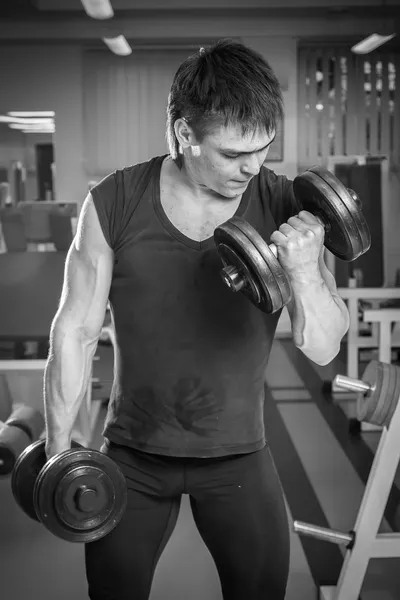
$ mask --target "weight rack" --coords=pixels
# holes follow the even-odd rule
[[[360,505],[353,532],[341,532],[296,521],[294,523],[294,531],[300,534],[341,545],[345,545],[347,549],[337,586],[320,586],[320,600],[358,600],[370,559],[375,558],[387,558],[400,557],[400,533],[378,533],[398,466],[400,459],[400,407],[399,396],[390,424],[383,427],[378,447],[371,468],[363,497]],[[337,376],[335,382],[337,386],[347,390],[360,393],[367,390],[368,384],[360,380]]]

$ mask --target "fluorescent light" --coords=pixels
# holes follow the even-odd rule
[[[95,19],[108,19],[113,17],[114,13],[111,4],[109,0],[81,0],[84,9],[89,16]]]
[[[109,47],[111,51],[118,55],[122,56],[126,56],[132,53],[132,50],[129,44],[123,35],[121,35],[114,38],[103,38],[103,40],[108,47]]]
[[[53,111],[10,111],[6,114],[13,117],[47,117],[51,118],[55,116],[55,112]]]
[[[357,54],[366,54],[374,50],[388,41],[393,38],[397,34],[393,34],[385,36],[374,33],[369,36],[358,43],[351,48],[352,51]]]
[[[11,123],[27,125],[34,124],[40,124],[44,125],[48,124],[52,124],[55,122],[51,119],[44,119],[46,118],[38,119],[34,119],[11,117],[4,116],[0,116],[0,122],[13,124]]]
[[[12,129],[23,130],[27,129],[32,130],[36,130],[40,129],[41,130],[43,129],[50,130],[54,129],[54,124],[36,123],[31,124],[23,123],[11,123],[7,126]]]
[[[32,129],[22,130],[21,129],[22,133],[29,134],[35,133],[38,134],[48,134],[55,133],[55,128],[51,129],[45,129],[41,130],[41,129],[36,130]]]

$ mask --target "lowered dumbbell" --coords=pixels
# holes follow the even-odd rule
[[[54,535],[66,541],[88,543],[99,539],[111,532],[121,519],[125,511],[127,500],[127,489],[124,475],[114,461],[99,451],[85,448],[75,442],[71,443],[71,448],[53,457],[47,461],[45,451],[45,440],[40,440],[30,446],[21,454],[16,463],[12,474],[11,485],[14,498],[22,510],[31,518],[41,523]]]
[[[399,400],[400,394],[400,368],[395,365],[372,360],[367,365],[361,380],[353,379],[342,375],[338,375],[334,378],[333,385],[343,389],[357,393],[357,419],[374,425],[388,427],[390,423]]]
[[[214,238],[217,249],[224,266],[221,272],[222,279],[231,291],[243,293],[253,304],[265,313],[273,313],[284,307],[291,299],[291,290],[289,281],[276,256],[277,250],[274,244],[268,245],[256,230],[243,219],[239,217],[234,217],[215,229]],[[363,214],[360,200],[355,192],[347,188],[331,173],[326,168],[315,166],[296,177],[293,182],[294,193],[300,207],[318,217],[325,227],[324,246],[337,257],[346,261],[352,261],[368,251],[371,244],[370,232]]]
[[[19,456],[31,443],[37,441],[44,429],[45,424],[43,415],[32,407],[24,405],[15,405],[13,411],[4,424],[0,427],[0,476],[6,476],[10,475]]]

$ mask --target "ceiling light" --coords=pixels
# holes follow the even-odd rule
[[[126,56],[132,53],[132,49],[127,41],[123,35],[121,35],[114,38],[103,38],[103,40],[108,47],[109,47],[111,51],[118,55],[122,56]]]
[[[55,133],[55,128],[51,129],[45,129],[41,130],[41,129],[36,130],[32,129],[25,129],[21,130],[22,133],[29,134],[34,134],[32,133],[39,134],[50,134]]]
[[[83,6],[87,14],[91,17],[95,19],[108,19],[113,17],[114,13],[111,4],[109,0],[81,0]]]
[[[52,124],[54,123],[53,119],[49,118],[32,118],[12,117],[8,116],[0,115],[0,122],[7,123],[32,124]]]
[[[23,130],[27,129],[36,131],[37,130],[49,130],[49,131],[54,129],[54,125],[52,124],[38,123],[29,124],[25,123],[11,123],[7,126],[12,129]]]
[[[391,39],[396,36],[393,34],[384,36],[374,33],[369,36],[358,43],[351,48],[352,51],[357,54],[366,54],[371,52]]]
[[[55,116],[55,112],[53,111],[10,111],[6,114],[15,117],[53,117]]]

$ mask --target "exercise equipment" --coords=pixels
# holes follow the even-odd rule
[[[375,360],[371,360],[368,364],[363,374],[362,380],[357,380],[341,375],[337,375],[334,379],[333,385],[348,391],[352,391],[357,393],[357,420],[383,427],[388,427],[391,421],[399,399],[400,393],[400,368],[395,365],[382,362]]]
[[[0,424],[4,423],[11,413],[12,411],[12,399],[5,375],[0,373]]]
[[[213,234],[217,249],[224,266],[221,272],[221,277],[229,289],[234,292],[241,291],[253,304],[265,313],[272,313],[284,307],[291,299],[290,283],[277,258],[277,247],[273,244],[268,245],[253,227],[242,218],[235,216],[217,228]],[[347,188],[331,173],[323,167],[315,166],[295,178],[293,182],[293,188],[296,199],[301,208],[315,215],[323,223],[325,230],[324,246],[333,254],[344,261],[353,261],[369,250],[371,243],[370,231],[362,212],[361,201],[353,190]]]
[[[54,535],[66,541],[88,543],[99,539],[111,532],[121,519],[125,511],[127,500],[127,491],[125,478],[116,463],[99,451],[85,448],[73,441],[70,448],[46,461],[45,440],[40,440],[25,449],[17,460],[12,474],[11,485],[14,498],[22,510],[31,518],[41,523]]]
[[[335,377],[335,383],[341,388],[359,393],[358,410],[358,419],[372,419],[383,426],[379,442],[353,530],[343,532],[295,520],[292,527],[296,533],[327,542],[343,545],[346,549],[345,556],[337,586],[320,586],[320,600],[346,600],[359,598],[363,582],[371,558],[381,558],[400,557],[400,533],[378,533],[384,514],[388,499],[399,464],[400,456],[399,432],[400,428],[400,410],[399,406],[400,390],[400,367],[372,360],[366,367],[362,380],[353,379],[339,375]]]
[[[6,476],[10,475],[19,456],[31,443],[37,441],[44,429],[45,424],[43,415],[32,407],[24,405],[15,405],[14,409],[9,417],[0,430],[0,476]]]

